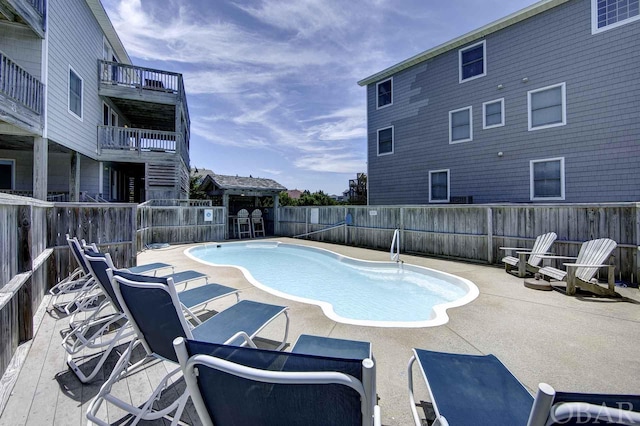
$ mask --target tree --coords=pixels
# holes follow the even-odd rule
[[[209,199],[208,194],[200,189],[200,185],[202,181],[202,177],[198,175],[192,174],[190,176],[189,199]]]
[[[298,206],[325,206],[336,205],[337,203],[335,200],[321,190],[314,193],[309,193],[311,192],[305,190],[298,201]]]
[[[288,195],[287,191],[281,191],[279,194],[278,199],[280,207],[281,206],[296,206],[297,204],[297,200],[293,199]]]
[[[279,194],[279,204],[282,206],[326,206],[339,204],[335,200],[321,190],[313,193],[305,189],[299,199],[292,199],[285,190]]]

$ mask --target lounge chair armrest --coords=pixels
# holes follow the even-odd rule
[[[602,264],[586,264],[568,263],[563,263],[564,266],[571,267],[598,267],[596,268],[612,266],[614,265]]]
[[[577,257],[564,256],[550,255],[539,255],[544,259],[577,259]]]
[[[507,251],[511,250],[522,251],[531,251],[531,249],[518,247],[499,247],[500,250],[504,250]]]

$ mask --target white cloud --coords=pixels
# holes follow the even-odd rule
[[[295,166],[300,169],[311,170],[309,171],[320,172],[345,173],[352,174],[363,171],[366,165],[364,159],[356,158],[348,154],[337,154],[339,155],[325,153],[312,156],[305,156],[300,158],[295,161]]]
[[[338,12],[349,6],[347,2],[342,1],[339,8],[329,0],[296,0],[295,2],[289,1],[264,1],[257,7],[246,6],[236,3],[237,7],[248,13],[257,19],[281,29],[294,31],[297,35],[306,38],[312,37],[322,32],[341,30],[349,25],[348,15]]]
[[[277,176],[282,174],[283,173],[281,170],[269,169],[260,169],[260,171],[265,173],[268,175],[273,175]]]

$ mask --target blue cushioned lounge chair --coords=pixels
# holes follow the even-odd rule
[[[172,344],[175,338],[182,337],[216,343],[256,346],[252,339],[281,314],[285,315],[286,322],[284,337],[278,349],[284,347],[288,333],[289,321],[286,307],[266,304],[243,300],[220,312],[194,327],[187,321],[182,312],[180,301],[171,278],[145,276],[114,270],[108,270],[118,300],[137,335],[137,339],[133,340],[121,356],[111,374],[89,406],[86,416],[89,420],[100,425],[107,425],[98,416],[101,404],[106,401],[134,415],[133,424],[141,420],[154,420],[174,413],[172,424],[176,424],[179,420],[188,397],[187,389],[168,406],[162,409],[155,409],[154,404],[171,379],[178,376],[181,371],[179,367],[171,371],[164,377],[145,403],[140,407],[134,406],[111,393],[113,385],[150,358],[179,363]],[[130,366],[131,354],[138,345],[142,345],[147,357]]]
[[[89,310],[92,303],[95,299],[91,294],[96,284],[91,276],[82,254],[80,243],[75,237],[71,238],[67,233],[66,238],[70,251],[78,266],[68,277],[61,281],[48,291],[53,297],[52,306],[65,314],[70,315],[74,312],[82,310]]]
[[[413,390],[412,367],[417,360],[427,385],[436,418],[433,424],[438,426],[455,425],[529,426],[614,424],[621,425],[640,424],[640,395],[618,395],[567,393],[557,392],[548,384],[540,383],[535,399],[526,389],[494,355],[479,356],[445,353],[414,349],[408,368],[409,394],[412,412],[417,426],[422,424],[416,408]]]
[[[95,312],[100,304],[98,301],[100,297],[99,292],[95,292],[99,289],[95,280],[90,273],[88,266],[84,257],[83,249],[88,247],[98,252],[95,245],[87,246],[83,239],[82,243],[75,237],[72,238],[66,233],[66,239],[73,257],[79,266],[66,278],[49,290],[53,298],[52,306],[67,315],[71,315],[70,320],[70,327],[74,329],[77,324],[76,319],[76,315],[86,312]],[[143,274],[155,273],[160,270],[170,267],[173,273],[173,266],[165,263],[157,262],[128,268],[131,272]]]
[[[376,404],[375,381],[375,365],[369,349],[364,351],[357,349],[352,357],[354,343],[361,346],[366,343],[301,335],[302,344],[296,344],[290,353],[215,344],[180,338],[173,341],[187,387],[203,425],[229,426],[234,425],[260,425],[264,426],[289,425],[319,426],[330,425],[380,425],[380,412]],[[315,348],[307,343],[318,339],[321,344]]]
[[[136,334],[128,325],[126,316],[122,307],[118,301],[107,273],[107,269],[115,269],[109,253],[102,254],[88,247],[84,251],[84,257],[91,274],[99,285],[105,296],[104,302],[100,305],[100,310],[111,308],[112,313],[77,327],[63,338],[63,346],[67,352],[67,363],[82,383],[87,383],[94,379],[109,355],[118,342]],[[239,290],[218,284],[208,283],[197,287],[178,292],[178,298],[183,309],[195,323],[202,323],[195,313],[198,308],[223,297],[234,295],[239,302]],[[85,374],[75,361],[74,356],[84,349],[105,349],[89,374]],[[181,273],[168,276],[173,277]]]

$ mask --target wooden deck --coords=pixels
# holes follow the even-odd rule
[[[110,355],[97,377],[92,383],[83,385],[66,365],[66,353],[61,346],[62,335],[68,330],[68,319],[56,310],[48,306],[36,338],[32,341],[28,356],[20,372],[19,377],[0,420],[0,424],[5,425],[81,425],[87,422],[85,415],[88,405],[97,393],[118,359],[119,355],[126,349],[129,339],[123,340]],[[129,403],[142,404],[169,369],[176,368],[171,363],[152,361],[144,368],[114,386],[113,393]],[[130,419],[127,413],[110,404],[102,404],[100,418],[112,424],[129,424]],[[97,361],[96,354],[100,354],[100,350],[86,350],[74,357],[84,372],[91,371]],[[167,388],[157,403],[160,407],[184,389],[183,381],[178,381]],[[181,419],[188,424],[201,424],[190,402]],[[170,424],[169,420],[162,419],[154,422],[144,422],[144,424]],[[138,350],[134,355],[134,362],[144,356],[144,350]]]
[[[326,318],[319,307],[282,299],[255,288],[236,269],[202,265],[184,255],[185,246],[173,246],[165,250],[149,250],[137,256],[139,263],[162,261],[176,265],[176,270],[193,269],[207,273],[216,282],[242,289],[241,298],[290,306],[291,323],[288,343],[293,343],[301,333],[340,338],[349,338],[371,342],[377,363],[377,391],[384,425],[406,425],[412,422],[407,393],[407,364],[413,347],[446,352],[477,354],[494,353],[532,393],[540,382],[547,382],[559,391],[623,393],[639,394],[640,368],[640,291],[632,288],[617,289],[626,297],[619,299],[571,297],[555,292],[541,292],[525,288],[521,279],[506,273],[500,268],[402,255],[405,262],[447,271],[471,280],[480,288],[480,296],[470,304],[449,310],[450,321],[444,326],[414,329],[362,327],[338,323]],[[102,375],[93,383],[83,386],[66,365],[61,335],[68,326],[68,318],[40,309],[42,319],[34,339],[20,347],[17,353],[29,353],[20,371],[15,371],[11,376],[17,380],[6,406],[0,415],[0,425],[83,425],[88,404],[98,391],[105,377],[111,370],[118,356],[114,353],[103,368]],[[135,404],[141,403],[173,364],[156,362],[132,375],[114,387],[114,392]],[[296,241],[303,244],[320,246],[349,256],[371,260],[388,260],[388,253],[335,245]],[[131,424],[131,418],[112,405],[103,404],[100,418],[114,425]],[[189,401],[181,420],[185,423],[199,425],[200,421]],[[422,379],[414,372],[417,400],[427,400],[428,395]],[[158,403],[163,404],[183,388],[179,380],[167,389]],[[281,337],[282,328],[275,321],[272,330],[265,333],[267,339]],[[230,300],[209,307],[218,311],[234,301]],[[87,351],[84,367],[90,367],[92,362]],[[148,424],[169,424],[165,419]]]

